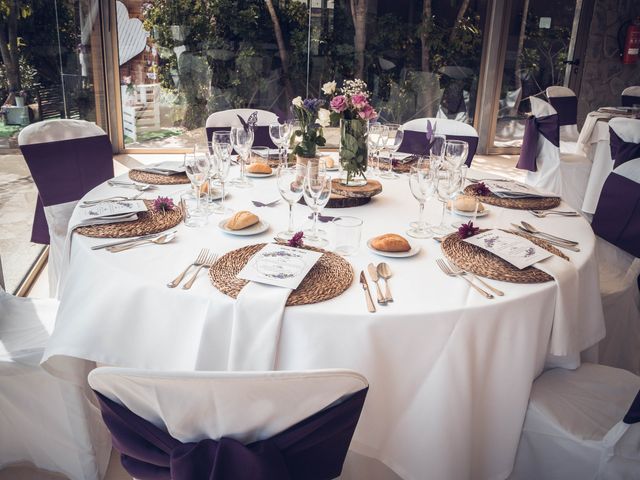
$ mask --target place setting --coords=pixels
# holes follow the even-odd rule
[[[169,185],[188,184],[190,181],[185,172],[185,168],[183,162],[177,161],[164,161],[147,166],[134,168],[129,171],[128,176],[132,181],[145,184],[162,185]]]

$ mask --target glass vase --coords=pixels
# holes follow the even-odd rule
[[[366,177],[366,173],[368,161],[368,147],[367,143],[368,129],[368,121],[359,119],[340,119],[340,140],[339,157],[342,170],[341,183],[346,186],[352,186],[354,187],[366,185],[367,181]]]

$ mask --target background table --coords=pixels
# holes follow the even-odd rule
[[[556,283],[525,285],[492,282],[507,295],[489,301],[470,288],[463,280],[444,276],[434,262],[441,255],[439,243],[431,239],[416,241],[423,249],[415,258],[387,259],[367,251],[365,240],[388,231],[404,234],[410,221],[417,217],[418,205],[411,195],[406,176],[396,180],[383,180],[383,192],[366,206],[324,212],[330,215],[355,215],[364,219],[362,246],[358,255],[349,258],[357,275],[370,262],[387,261],[394,273],[390,283],[396,302],[378,308],[376,315],[367,313],[362,290],[356,280],[343,295],[324,303],[286,308],[277,357],[277,369],[351,368],[365,375],[370,383],[369,395],[351,447],[356,453],[382,461],[405,479],[440,478],[506,478],[511,471],[533,379],[544,367],[553,320]],[[226,369],[234,301],[213,288],[204,272],[190,291],[165,287],[205,246],[220,254],[250,243],[267,242],[287,225],[287,205],[282,201],[274,208],[254,208],[249,199],[267,202],[278,198],[275,177],[254,180],[254,190],[231,190],[227,205],[236,210],[250,208],[271,224],[271,230],[255,237],[236,237],[223,233],[216,227],[221,218],[214,216],[205,228],[193,229],[180,225],[178,237],[170,245],[142,247],[118,254],[91,250],[89,246],[106,241],[73,235],[68,272],[54,333],[44,355],[44,365],[51,373],[75,382],[83,382],[94,363],[162,370]],[[488,206],[490,214],[477,221],[482,227],[503,226],[520,219],[581,242],[581,253],[566,252],[578,269],[583,302],[580,306],[581,330],[575,333],[585,349],[600,340],[604,334],[592,230],[583,218],[552,217],[540,220],[525,212]],[[119,190],[103,185],[88,194],[87,198],[99,198],[115,192],[131,194],[134,190]],[[439,220],[440,204],[433,200],[426,207],[428,221]],[[308,207],[295,206],[295,221],[299,226],[309,213]],[[181,192],[185,188],[163,187],[145,197]],[[577,358],[562,359],[575,367]]]

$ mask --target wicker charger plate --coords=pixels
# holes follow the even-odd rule
[[[190,182],[185,172],[173,175],[166,175],[156,174],[134,169],[131,169],[128,174],[130,179],[137,182],[150,184],[161,185],[189,184]]]
[[[442,253],[451,261],[461,268],[477,275],[491,279],[515,283],[542,283],[554,280],[550,275],[532,266],[525,268],[521,270],[495,255],[479,247],[463,241],[456,232],[446,237],[441,244]],[[568,261],[568,258],[562,252],[545,241],[525,233],[509,232],[527,239],[542,248]]]
[[[560,205],[561,201],[560,197],[549,197],[527,198],[514,199],[508,198],[501,198],[492,193],[486,196],[476,194],[472,184],[465,188],[464,193],[468,195],[476,196],[483,203],[511,209],[536,210],[543,210],[555,208]]]
[[[134,221],[106,224],[79,227],[75,231],[85,236],[100,238],[126,238],[158,233],[169,229],[179,224],[183,218],[182,211],[178,208],[165,213],[157,212],[152,209],[153,201],[147,200],[143,200],[149,210],[145,212],[138,212],[138,219]]]
[[[292,292],[287,301],[286,306],[302,305],[322,302],[338,296],[344,292],[353,282],[353,270],[348,262],[336,254],[312,247],[304,247],[308,249],[324,253],[297,288]],[[265,244],[256,244],[240,248],[227,253],[221,257],[210,267],[209,274],[212,284],[223,293],[233,298],[237,298],[238,294],[248,281],[235,277],[248,262]]]

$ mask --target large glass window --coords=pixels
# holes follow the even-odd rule
[[[287,117],[290,100],[296,96],[319,96],[322,83],[360,77],[367,82],[383,121],[401,123],[416,117],[441,116],[473,124],[487,0],[211,0],[203,3],[186,0],[122,0],[117,2],[122,119],[125,147],[188,147],[201,138],[206,118],[210,113],[224,109],[250,107],[270,110]]]

